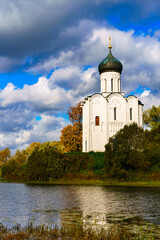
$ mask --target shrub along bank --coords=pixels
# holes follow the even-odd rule
[[[1,169],[1,173],[2,179],[11,181],[30,182],[44,182],[53,181],[64,178],[66,179],[69,178],[71,179],[76,178],[83,178],[88,179],[88,176],[103,175],[104,171],[104,153],[93,153],[95,152],[85,153],[78,152],[72,153],[64,153],[60,152],[49,144],[44,144],[35,149],[28,157],[27,162],[19,163],[14,159],[10,159],[8,162],[3,165]]]
[[[122,129],[113,137],[109,139],[105,152],[99,153],[94,152],[84,153],[80,152],[70,153],[63,153],[63,147],[54,142],[48,142],[43,144],[37,143],[33,143],[27,150],[19,151],[2,165],[1,172],[2,179],[9,181],[30,182],[65,182],[75,180],[95,182],[99,180],[103,182],[114,183],[115,179],[121,179],[125,181],[144,181],[144,176],[146,181],[154,180],[160,180],[160,126],[149,131],[148,130],[144,130],[135,124],[132,124],[128,126],[127,125]]]

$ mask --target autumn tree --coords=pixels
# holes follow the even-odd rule
[[[0,151],[0,166],[1,166],[6,163],[9,159],[11,155],[10,150],[9,148],[5,148],[4,150]]]
[[[9,159],[12,160],[13,160],[17,162],[19,164],[17,165],[23,166],[21,165],[25,164],[26,160],[26,154],[25,150],[21,150],[20,152],[19,148],[14,155]]]
[[[60,139],[62,144],[64,145],[66,153],[67,152],[77,152],[82,150],[82,114],[81,103],[79,103],[75,106],[71,107],[69,107],[68,111],[68,115],[70,120],[72,124],[65,126],[62,130]]]
[[[157,128],[160,124],[160,104],[159,107],[155,107],[153,104],[152,108],[151,108],[147,110],[143,113],[143,118],[144,124],[151,128]]]
[[[68,108],[68,114],[69,118],[72,123],[73,124],[77,123],[82,126],[82,112],[81,103],[79,103],[75,106],[71,107]]]
[[[61,143],[60,141],[52,141],[50,144],[51,148],[52,147],[59,152],[62,153],[64,152],[64,147]]]

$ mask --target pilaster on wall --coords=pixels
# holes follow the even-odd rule
[[[121,74],[118,72],[103,72],[105,73],[101,73],[100,77],[101,83],[101,93],[104,92],[121,92]]]
[[[138,105],[138,110],[139,122],[139,126],[142,127],[143,127],[143,106],[142,105]]]

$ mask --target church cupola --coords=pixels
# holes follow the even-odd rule
[[[109,38],[109,52],[107,57],[102,60],[98,67],[99,71],[100,74],[104,72],[113,71],[115,71],[121,73],[121,72],[123,68],[122,63],[112,55],[111,48],[112,48],[111,43],[111,38]]]
[[[101,92],[109,92],[107,93],[116,92],[121,92],[121,81],[120,83],[121,74],[123,67],[121,62],[112,55],[111,48],[112,48],[111,43],[111,37],[109,37],[109,52],[107,57],[101,61],[101,62],[98,67],[101,78]]]

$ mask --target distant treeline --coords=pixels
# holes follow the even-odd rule
[[[72,153],[65,153],[59,148],[56,147],[61,145],[57,141],[57,146],[51,142],[47,142],[42,144],[36,143],[31,144],[31,146],[25,150],[21,151],[17,151],[14,156],[10,157],[1,167],[1,178],[12,181],[28,182],[32,182],[42,181],[46,182],[51,181],[67,176],[78,174],[87,175],[93,174],[88,172],[94,172],[94,174],[104,174],[104,153],[93,153],[95,152],[85,153],[78,152]]]
[[[160,126],[157,127],[150,130],[144,130],[134,123],[130,125],[127,125],[122,129],[113,137],[109,139],[109,143],[105,147],[105,152],[99,153],[92,152],[86,153],[79,152],[71,153],[64,153],[64,148],[59,142],[33,143],[25,150],[17,150],[14,156],[10,156],[10,149],[5,149],[0,152],[1,174],[1,178],[12,181],[30,182],[45,181],[43,182],[53,181],[61,178],[75,176],[79,175],[89,179],[98,176],[105,178],[113,178],[126,179],[134,173],[143,173],[160,172]]]

